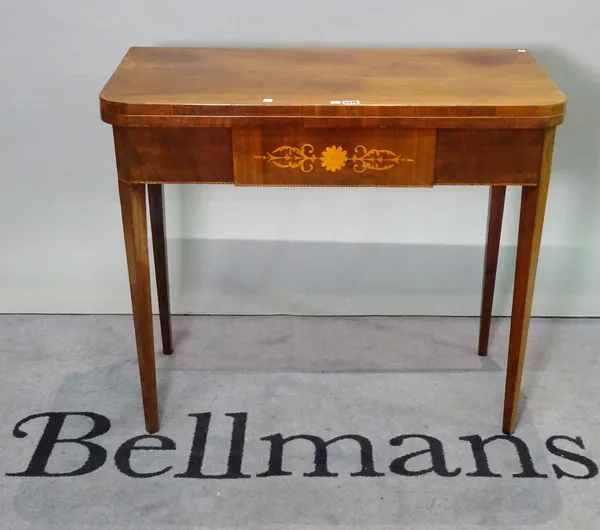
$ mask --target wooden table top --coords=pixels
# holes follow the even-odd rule
[[[178,47],[131,47],[100,93],[100,104],[104,122],[123,125],[178,125],[188,117],[213,117],[211,124],[218,124],[219,118],[282,117],[322,118],[331,117],[398,117],[423,119],[427,126],[436,126],[445,119],[461,120],[465,127],[482,118],[488,123],[497,120],[505,126],[545,127],[561,124],[565,109],[565,95],[537,64],[530,52],[513,49],[352,49],[282,48],[273,49]]]

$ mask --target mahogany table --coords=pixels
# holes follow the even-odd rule
[[[113,126],[118,180],[146,431],[157,432],[159,428],[154,350],[146,212],[146,189],[148,196],[164,354],[173,353],[171,333],[162,184],[228,183],[237,186],[350,186],[429,187],[441,185],[490,185],[489,214],[485,256],[478,353],[486,356],[506,188],[509,184],[522,188],[502,431],[507,434],[515,431],[523,366],[556,128],[564,119],[565,96],[524,49],[253,49],[178,47],[131,47],[100,93],[101,119]]]

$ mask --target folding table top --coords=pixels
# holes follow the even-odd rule
[[[445,126],[443,122],[473,126],[542,128],[561,124],[565,109],[565,95],[536,62],[529,51],[514,49],[369,49],[277,48],[131,47],[99,95],[103,121],[117,125],[219,125],[219,119],[280,118],[375,118],[405,118],[428,127]]]

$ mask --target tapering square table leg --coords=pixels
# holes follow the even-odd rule
[[[137,353],[146,429],[150,434],[159,431],[156,376],[154,350],[151,293],[146,214],[146,184],[131,184],[118,180],[130,289]]]
[[[503,215],[506,191],[506,186],[490,186],[490,192],[487,236],[485,252],[480,319],[480,326],[478,352],[480,356],[486,356],[488,352],[488,348],[497,268]]]
[[[555,127],[546,131],[538,186],[522,186],[522,192],[514,287],[506,380],[504,410],[502,429],[505,434],[512,434],[516,427],[521,383],[535,281],[549,182],[555,132]]]
[[[172,354],[173,350],[171,320],[167,252],[165,223],[163,184],[148,184],[148,192],[150,216],[152,238],[158,301],[163,349],[163,354]]]

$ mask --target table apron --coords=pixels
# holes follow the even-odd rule
[[[340,128],[311,128],[276,125],[226,128],[204,127],[113,127],[119,179],[133,183],[226,183],[241,186],[299,186],[430,187],[436,185],[537,185],[540,177],[545,129],[441,129],[386,127]]]

